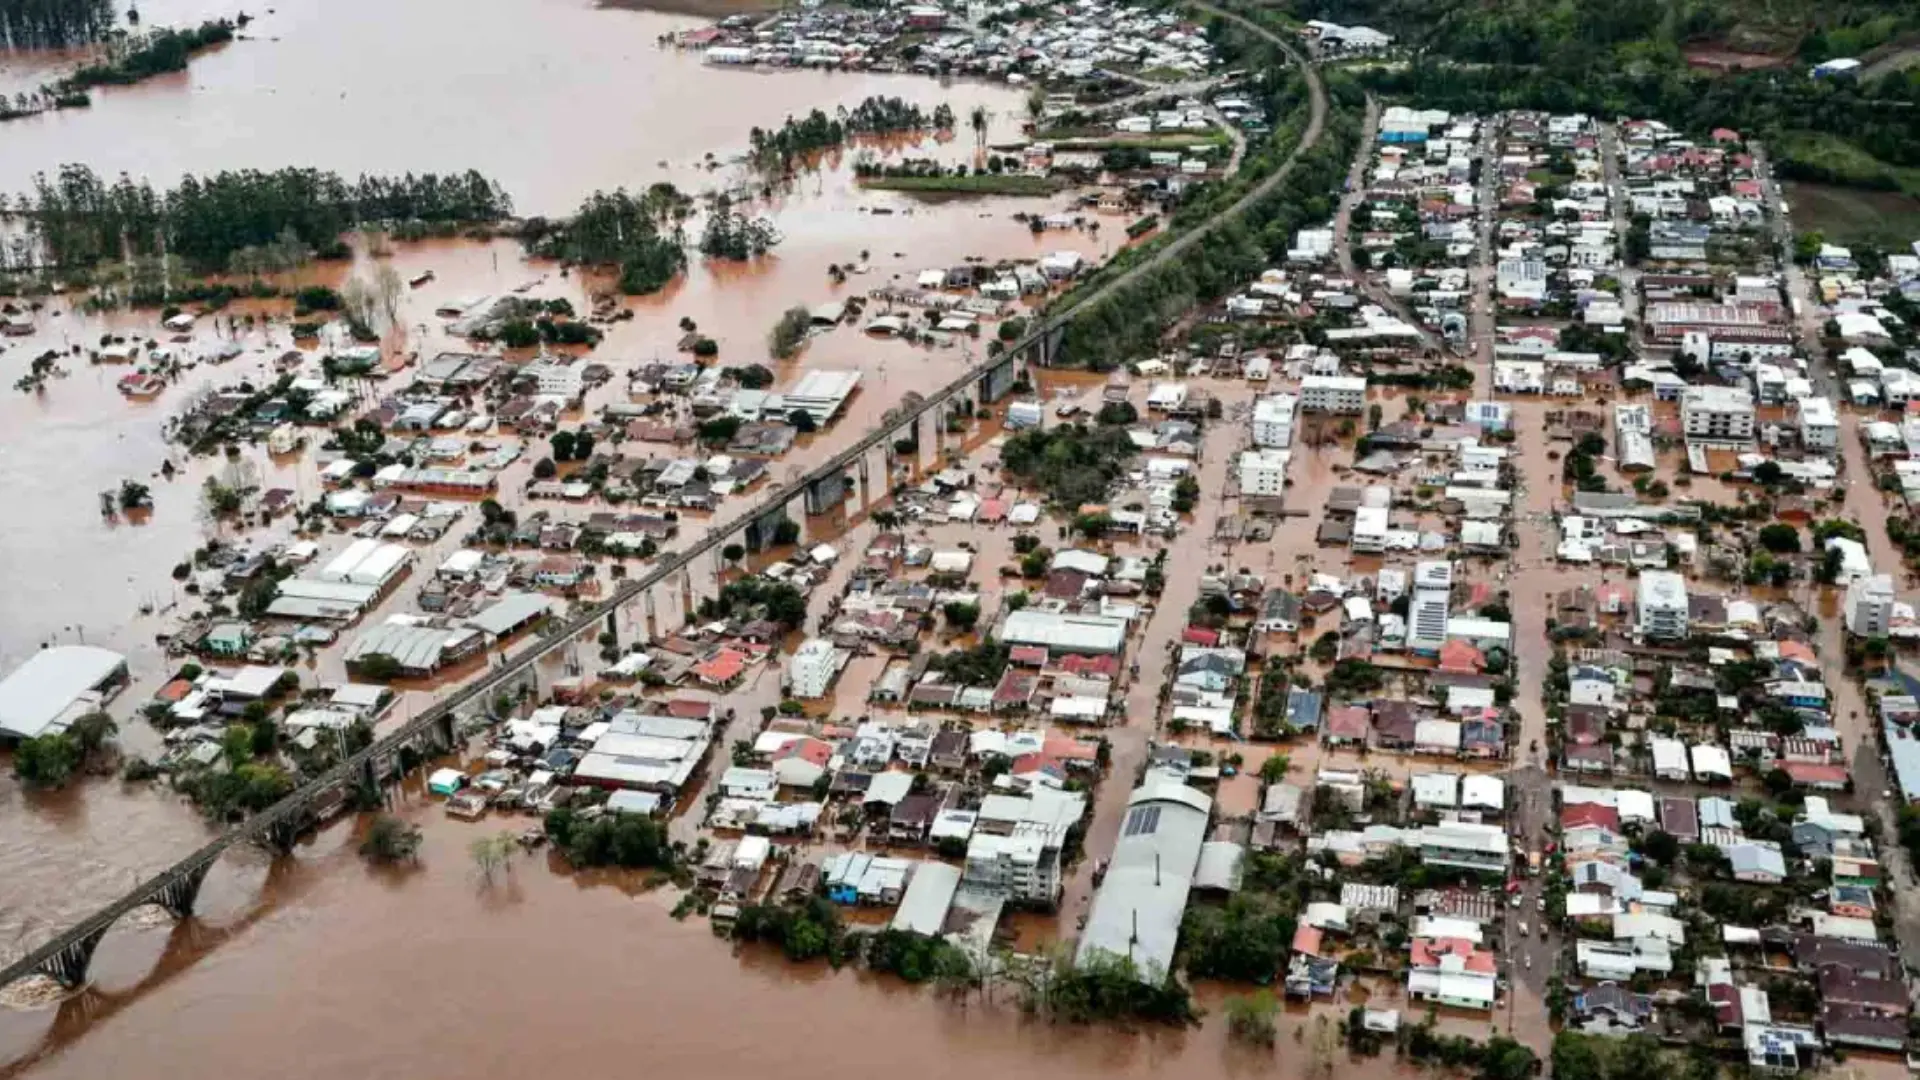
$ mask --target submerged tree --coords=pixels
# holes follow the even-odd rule
[[[360,854],[373,862],[387,864],[416,861],[422,841],[422,834],[418,828],[393,815],[380,813],[371,823],[359,847]]]

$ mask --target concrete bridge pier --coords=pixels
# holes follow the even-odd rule
[[[998,401],[1010,393],[1018,377],[1016,358],[1011,354],[1005,354],[1000,362],[989,368],[979,378],[976,388],[976,399],[982,405],[990,404]]]
[[[848,478],[844,472],[836,472],[806,485],[803,498],[804,512],[811,517],[827,514],[844,505],[848,494]]]
[[[857,481],[860,505],[863,511],[872,509],[874,501],[870,485],[868,454],[863,452],[856,462]]]
[[[1065,330],[1065,321],[1052,327],[1035,339],[1028,351],[1028,366],[1052,367],[1061,359]]]
[[[619,630],[617,620],[618,608],[610,608],[607,613],[605,621],[605,632],[613,641],[617,647],[619,639]]]
[[[92,957],[109,927],[104,926],[71,942],[41,963],[39,971],[69,989],[81,987],[86,983]]]
[[[744,534],[744,545],[749,552],[759,553],[774,545],[775,537],[782,522],[789,520],[786,506],[781,505],[748,522]]]
[[[292,851],[304,829],[307,812],[304,807],[287,812],[271,823],[258,837],[259,841],[277,854],[287,854]]]
[[[441,715],[435,718],[433,730],[445,751],[453,751],[457,745],[456,739],[455,718],[450,709]]]
[[[213,861],[209,860],[197,866],[188,868],[164,885],[154,899],[155,903],[177,919],[185,919],[193,916],[198,894],[213,865]]]

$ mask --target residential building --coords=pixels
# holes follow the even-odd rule
[[[1799,400],[1797,407],[1797,417],[1802,445],[1807,450],[1825,453],[1830,453],[1838,448],[1839,428],[1834,406],[1828,399],[1820,397],[1809,397]]]
[[[1853,579],[1847,586],[1843,611],[1845,626],[1849,633],[1864,638],[1885,637],[1890,629],[1894,603],[1894,587],[1891,574],[1876,574]]]
[[[826,696],[828,689],[847,658],[847,653],[835,647],[831,641],[821,638],[811,638],[803,643],[789,661],[788,677],[792,696],[802,699],[813,699]]]
[[[1689,386],[1684,389],[1681,399],[1682,430],[1689,442],[1725,443],[1747,444],[1752,441],[1755,428],[1755,410],[1751,393],[1743,388],[1723,386]]]
[[[1496,825],[1455,822],[1447,822],[1420,830],[1419,843],[1423,863],[1427,865],[1449,866],[1492,873],[1505,873],[1508,863],[1508,842],[1504,831]]]
[[[1252,434],[1255,447],[1285,449],[1291,446],[1295,416],[1299,402],[1296,396],[1289,394],[1275,394],[1260,398],[1255,404],[1252,422]]]
[[[1367,382],[1363,376],[1309,375],[1303,379],[1299,405],[1303,411],[1339,414],[1359,414],[1365,411]]]
[[[1539,260],[1515,259],[1499,261],[1496,268],[1496,288],[1500,296],[1505,299],[1527,302],[1539,302],[1545,299],[1547,280],[1547,266]]]
[[[1677,572],[1648,570],[1641,573],[1637,585],[1637,628],[1643,639],[1672,640],[1684,639],[1688,633],[1688,597],[1684,578]]]
[[[1417,588],[1409,608],[1407,646],[1409,651],[1422,655],[1436,655],[1447,640],[1449,609],[1448,591],[1443,588]]]
[[[1263,447],[1259,449],[1244,451],[1239,457],[1239,485],[1242,496],[1278,496],[1284,493],[1289,456],[1288,451]]]

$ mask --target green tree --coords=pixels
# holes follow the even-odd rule
[[[806,339],[811,327],[811,314],[806,308],[797,306],[786,310],[769,333],[769,353],[779,359],[788,359],[795,355]]]
[[[38,789],[54,789],[62,787],[69,781],[81,764],[82,754],[76,741],[62,732],[23,740],[14,750],[13,765],[15,774],[26,787]]]
[[[1784,553],[1794,553],[1801,550],[1801,543],[1799,531],[1795,526],[1782,522],[1776,522],[1762,527],[1758,534],[1759,543],[1768,550],[1777,554]]]
[[[1680,854],[1680,843],[1676,837],[1662,830],[1655,830],[1646,834],[1642,840],[1641,851],[1647,858],[1663,866],[1671,866]]]
[[[1278,1003],[1271,991],[1261,990],[1251,994],[1230,996],[1225,1001],[1223,1007],[1226,1016],[1228,1033],[1234,1040],[1270,1048],[1276,1042],[1276,1017],[1278,1013]]]
[[[958,601],[950,601],[943,606],[942,611],[948,625],[954,629],[961,631],[971,631],[979,619],[980,611],[978,605]]]
[[[377,814],[369,825],[359,847],[359,853],[374,862],[388,864],[416,861],[422,841],[421,830],[398,817],[388,814]]]
[[[381,653],[371,653],[359,657],[355,664],[356,672],[359,676],[374,682],[388,682],[398,678],[404,673],[398,660],[391,656]]]

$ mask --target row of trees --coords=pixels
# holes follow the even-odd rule
[[[531,253],[584,267],[617,269],[621,291],[631,296],[658,291],[686,268],[684,224],[692,212],[692,201],[668,183],[656,183],[638,196],[620,188],[611,193],[595,191],[571,218],[555,221],[537,217],[526,222],[521,237]]]
[[[0,0],[0,45],[17,49],[74,47],[103,40],[113,28],[115,11],[111,0]]]
[[[495,223],[511,213],[511,200],[497,184],[476,172],[444,176],[363,177],[350,183],[335,173],[309,168],[223,172],[204,178],[188,175],[170,190],[157,191],[148,180],[136,182],[123,173],[110,183],[85,165],[66,164],[52,177],[36,174],[33,191],[17,198],[11,210],[26,218],[46,260],[59,266],[81,268],[134,256],[174,255],[199,272],[228,270],[244,252],[292,244],[303,250],[342,251],[341,234],[358,224],[389,221]]]
[[[767,172],[790,173],[799,159],[842,145],[849,137],[953,129],[954,117],[951,108],[943,103],[934,109],[931,116],[902,98],[887,96],[870,96],[850,110],[843,107],[831,116],[816,108],[803,119],[788,118],[779,129],[768,131],[755,126],[749,133],[750,156],[755,166]]]
[[[185,70],[191,57],[197,52],[233,40],[236,23],[225,19],[206,21],[190,30],[158,29],[142,35],[132,36],[115,43],[104,61],[84,65],[52,87],[56,97],[102,85],[130,85],[157,75]]]
[[[1335,107],[1318,146],[1301,156],[1284,182],[1241,214],[1217,224],[1207,238],[1082,311],[1068,326],[1062,349],[1065,362],[1103,371],[1132,357],[1155,350],[1165,329],[1194,307],[1216,300],[1256,276],[1284,253],[1298,228],[1328,218],[1334,208],[1329,193],[1338,187],[1357,138],[1359,91],[1349,81],[1329,72],[1327,85]],[[1294,78],[1272,96],[1277,114],[1292,118],[1260,151],[1251,153],[1232,182],[1204,185],[1177,208],[1169,235],[1192,228],[1215,216],[1281,164],[1306,122],[1307,99],[1303,82]],[[1093,287],[1160,250],[1151,243],[1133,248],[1088,278],[1082,289]]]
[[[699,245],[701,253],[709,257],[743,261],[764,255],[780,241],[780,235],[769,219],[748,217],[734,210],[731,200],[723,194],[717,199],[708,219]]]

